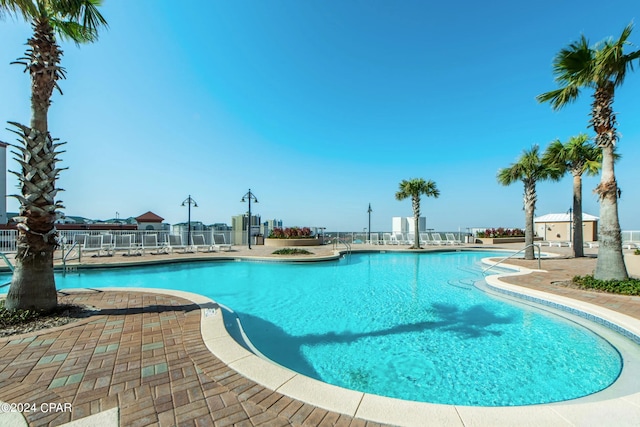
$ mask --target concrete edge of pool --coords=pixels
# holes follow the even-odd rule
[[[227,332],[221,310],[214,301],[204,296],[182,291],[131,288],[131,290],[171,294],[191,300],[202,307],[201,334],[206,347],[218,358],[238,373],[265,387],[290,397],[321,408],[370,421],[401,426],[421,426],[426,424],[462,426],[483,425],[517,425],[528,424],[543,425],[615,425],[620,426],[640,424],[640,385],[636,382],[640,374],[640,357],[624,358],[630,351],[637,351],[637,345],[604,326],[594,332],[605,336],[623,355],[624,363],[622,374],[612,386],[592,395],[569,401],[538,405],[506,407],[480,407],[436,404],[403,400],[364,393],[328,384],[305,376],[260,357],[244,348]],[[500,280],[501,276],[516,274],[528,274],[531,270],[517,266],[504,264],[517,272],[485,277],[487,282],[494,287],[559,304],[605,319],[640,336],[640,321],[608,309],[575,300],[509,284]]]

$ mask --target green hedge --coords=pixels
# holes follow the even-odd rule
[[[625,281],[613,280],[599,280],[590,275],[585,276],[576,276],[571,280],[574,284],[583,289],[593,289],[613,293],[627,295],[640,295],[640,280],[636,279],[629,279]]]

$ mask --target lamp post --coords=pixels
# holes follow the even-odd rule
[[[191,245],[191,207],[193,204],[193,207],[198,207],[198,206],[195,200],[189,195],[187,199],[186,199],[182,202],[181,206],[185,206],[185,203],[188,207],[188,226],[187,245]]]
[[[368,216],[368,242],[371,243],[371,216],[372,210],[370,202],[367,210]]]
[[[247,232],[248,248],[250,251],[251,247],[251,241],[250,243],[251,237],[251,204],[252,198],[255,203],[258,203],[258,201],[254,194],[252,193],[250,189],[249,189],[247,193],[242,197],[241,202],[249,201],[248,202],[248,215]]]

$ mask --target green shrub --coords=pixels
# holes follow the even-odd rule
[[[305,249],[291,248],[285,248],[274,251],[273,254],[278,255],[311,255],[312,253]]]
[[[629,279],[624,281],[614,280],[599,280],[590,275],[585,276],[576,276],[572,279],[572,283],[583,289],[593,289],[606,292],[627,295],[640,295],[640,280],[636,279]]]
[[[634,255],[640,255],[640,249],[637,249],[634,251]]]

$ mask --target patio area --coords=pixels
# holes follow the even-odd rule
[[[23,413],[5,411],[11,406],[2,406],[0,425],[15,426],[73,425],[110,426],[277,426],[294,425],[317,426],[378,426],[382,424],[320,408],[269,389],[238,373],[213,354],[205,343],[204,318],[217,312],[214,304],[176,294],[115,290],[59,291],[59,302],[96,307],[96,314],[65,326],[0,339],[0,401],[22,406]],[[542,271],[502,279],[511,284],[589,303],[640,319],[640,298],[583,291],[556,284],[574,276],[592,273],[596,259],[588,257],[581,259],[543,259]],[[164,254],[139,257],[83,257],[82,265],[105,266],[140,263],[163,263],[196,258],[194,254]],[[250,251],[245,247],[235,247],[232,252],[197,254],[198,259],[273,258],[273,248],[255,246]],[[333,246],[310,247],[314,259],[334,256]],[[458,425],[486,425],[480,417],[470,421],[461,413]],[[623,425],[639,425],[640,407],[636,409]],[[355,245],[352,249],[397,250],[397,247]],[[537,269],[537,261],[511,260],[510,263]],[[631,256],[627,262],[630,271],[637,271],[640,256]],[[547,252],[567,254],[569,248],[543,248]],[[438,417],[434,417],[420,425],[438,424]],[[499,246],[506,249],[521,248],[521,244]],[[539,421],[548,426],[546,414]],[[528,419],[529,425],[536,425],[536,419]],[[70,262],[68,268],[80,267]],[[514,419],[505,420],[509,425]],[[593,254],[597,249],[586,251]]]

